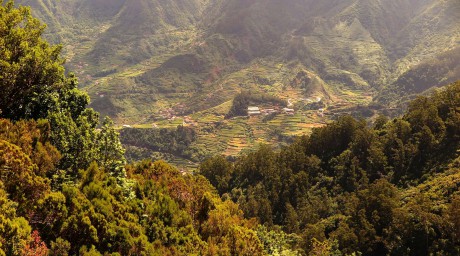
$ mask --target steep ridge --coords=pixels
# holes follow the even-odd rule
[[[458,80],[460,76],[460,47],[442,53],[430,59],[424,60],[404,73],[395,81],[381,90],[376,98],[376,100],[385,104],[389,104],[393,107],[397,107],[402,104],[404,105],[409,99],[434,87],[439,87],[447,85]]]
[[[186,1],[182,0],[168,1],[136,0],[131,1],[121,0],[85,0],[81,1],[71,0],[56,1],[42,0],[18,0],[18,4],[31,6],[35,15],[48,24],[49,28],[46,34],[51,41],[63,43],[66,47],[67,53],[70,57],[70,67],[76,68],[75,62],[83,62],[88,65],[87,71],[92,75],[111,66],[114,62],[119,66],[133,65],[144,59],[154,56],[159,43],[164,44],[175,39],[174,33],[181,30],[193,30],[194,25],[200,17],[206,1],[200,0]],[[72,60],[72,56],[77,56],[77,60]]]
[[[407,55],[413,56],[412,52],[428,41],[430,46],[416,51],[420,59],[434,57],[435,53],[446,51],[454,47],[458,36],[458,5],[455,1],[411,1],[407,0],[377,1],[302,1],[292,0],[281,3],[277,1],[238,1],[234,0],[218,5],[216,13],[225,12],[210,25],[210,33],[222,34],[240,43],[244,42],[242,49],[248,56],[275,55],[283,51],[273,49],[287,49],[285,57],[298,59],[324,75],[343,83],[363,85],[369,83],[373,86],[381,86],[389,81],[386,79],[396,79],[389,72],[396,70],[403,72],[417,63],[412,60],[409,64]],[[430,24],[433,19],[439,20],[434,24]],[[443,41],[433,42],[441,37]],[[396,61],[396,67],[392,66]],[[350,70],[353,74],[347,74]],[[451,41],[446,43],[447,38]]]
[[[168,32],[164,31],[191,28],[201,13],[201,7],[198,1],[162,1],[134,0],[136,1],[125,2],[109,28],[101,34],[97,41],[93,50],[89,53],[88,57],[98,62],[102,59],[106,59],[110,62],[119,59],[121,55],[127,64],[132,64],[155,55],[156,41],[156,35]],[[168,34],[164,40],[168,40]]]
[[[395,62],[395,67],[394,76],[398,76],[425,59],[433,58],[437,55],[459,46],[460,42],[460,4],[456,1],[437,1],[428,4],[414,16],[406,26],[402,28],[400,32],[395,35],[393,45],[393,55],[398,57],[392,57],[395,59],[399,57]]]

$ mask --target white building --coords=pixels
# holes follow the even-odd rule
[[[261,112],[259,108],[260,107],[250,107],[252,106],[248,107],[248,116],[253,116],[262,114],[261,113]]]
[[[294,109],[288,108],[283,108],[283,112],[288,115],[294,115],[295,112]]]

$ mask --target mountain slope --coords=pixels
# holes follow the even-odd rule
[[[404,93],[401,77],[420,67],[421,63],[435,59],[458,46],[460,38],[460,13],[458,1],[412,0],[347,0],[343,1],[295,0],[213,0],[173,1],[143,0],[125,1],[87,0],[83,1],[67,0],[56,2],[41,0],[24,0],[19,3],[32,5],[35,14],[50,24],[49,38],[64,42],[69,68],[77,72],[82,85],[90,94],[93,100],[92,106],[103,113],[110,114],[119,123],[144,123],[156,118],[161,111],[171,108],[178,114],[204,110],[227,102],[243,89],[281,94],[276,85],[288,86],[301,70],[307,70],[324,81],[331,97],[327,102],[330,106],[341,105],[347,106],[368,104],[379,91],[389,86]],[[297,89],[295,101],[316,95],[325,96],[321,91],[303,92]],[[247,71],[256,72],[264,70],[257,76],[272,79],[269,83],[256,83]],[[282,66],[289,68],[284,72]],[[450,79],[460,78],[454,75]]]

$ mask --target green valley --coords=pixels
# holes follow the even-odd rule
[[[284,255],[289,256],[460,255],[460,134],[459,3],[455,0],[340,0],[321,1],[317,0],[24,0],[16,2],[0,0],[0,256],[135,255]]]
[[[128,3],[124,0],[110,1],[96,0],[74,1],[23,0],[18,3],[32,6],[34,14],[49,25],[45,35],[50,41],[63,43],[67,69],[75,72],[80,79],[80,88],[88,92],[91,98],[91,106],[104,115],[109,115],[118,126],[176,128],[185,119],[190,119],[199,134],[194,147],[211,149],[208,154],[220,152],[231,155],[260,143],[281,141],[272,134],[288,137],[311,132],[310,128],[323,125],[342,112],[370,118],[377,112],[392,115],[402,112],[411,95],[424,91],[435,85],[445,85],[459,78],[459,59],[451,55],[457,53],[460,38],[459,7],[455,0],[443,1],[411,1],[407,0],[375,1],[348,0],[344,1],[290,0],[282,4],[278,1],[237,0],[227,1],[213,0],[175,1],[137,0]],[[292,102],[296,112],[295,116],[276,115],[271,122],[263,122],[261,118],[224,119],[233,98],[242,91],[269,94]],[[419,90],[407,89],[408,84],[418,84],[411,76],[429,72]],[[308,105],[318,97],[322,100],[321,108],[309,109]]]

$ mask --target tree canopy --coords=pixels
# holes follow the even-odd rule
[[[65,71],[63,65],[64,61],[60,56],[62,46],[50,46],[41,36],[46,26],[42,24],[35,18],[31,16],[30,9],[22,6],[15,8],[13,1],[3,2],[3,0],[0,3],[0,14],[1,18],[0,27],[0,91],[0,109],[2,117],[17,120],[24,118],[43,118],[47,116],[49,111],[55,111],[59,109],[66,109],[75,115],[84,110],[89,101],[89,97],[76,89],[77,83],[74,75],[65,76]]]
[[[223,198],[229,198],[238,203],[243,210],[246,218],[256,218],[264,225],[272,228],[281,227],[284,232],[299,235],[304,239],[295,245],[306,253],[327,248],[331,253],[337,250],[345,254],[382,255],[426,255],[430,254],[457,255],[460,250],[460,245],[456,239],[456,232],[451,232],[456,223],[458,188],[460,184],[458,173],[458,151],[460,147],[458,123],[460,104],[460,82],[456,82],[427,96],[421,96],[411,102],[404,116],[390,120],[380,117],[372,128],[364,121],[345,116],[324,127],[313,130],[312,135],[299,137],[294,143],[278,151],[274,151],[268,145],[263,145],[256,151],[240,157],[234,163],[218,155],[201,163],[200,171],[217,189]]]

